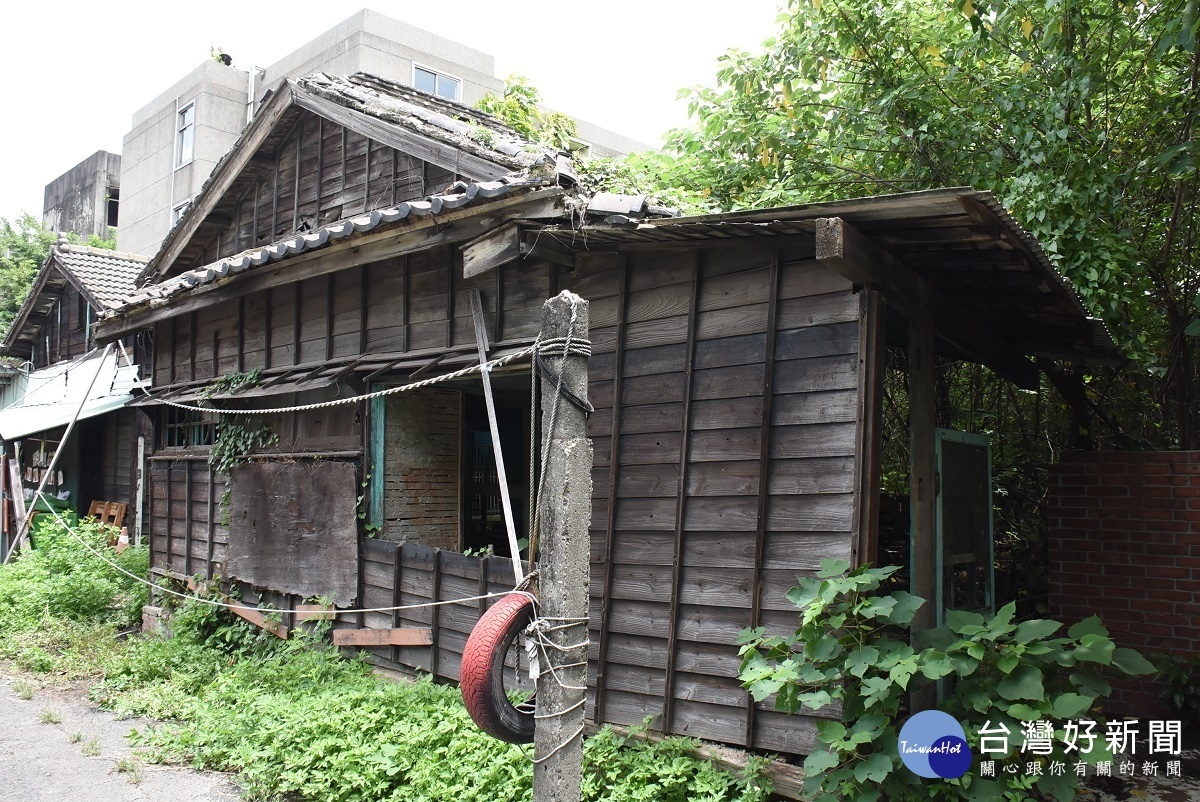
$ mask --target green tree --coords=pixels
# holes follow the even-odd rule
[[[1200,68],[1195,43],[1196,2],[1121,0],[1017,1],[913,0],[891,5],[861,0],[791,0],[777,36],[758,54],[734,51],[724,57],[716,87],[690,91],[695,127],[671,133],[668,146],[691,164],[682,174],[723,208],[759,207],[964,184],[992,191],[1041,242],[1093,311],[1103,317],[1141,370],[1099,383],[1123,406],[1128,426],[1150,442],[1200,447],[1200,352],[1195,338],[1185,336],[1198,294],[1196,189],[1198,158],[1191,135],[1200,97]]]
[[[708,194],[692,187],[686,175],[691,159],[677,159],[665,153],[649,152],[618,159],[577,154],[574,165],[579,175],[584,193],[590,195],[600,191],[628,194],[650,193],[653,203],[681,213],[700,213],[709,210]],[[562,113],[546,111],[539,106],[540,93],[524,76],[513,75],[507,78],[503,95],[487,94],[477,104],[477,108],[493,116],[513,128],[525,138],[551,148],[569,151],[577,131],[576,121]]]
[[[14,224],[6,219],[0,217],[0,337],[5,336],[26,297],[38,271],[56,240],[56,235],[44,229],[34,217],[24,213]]]
[[[14,223],[0,217],[0,340],[6,335],[25,299],[41,266],[59,237],[48,230],[32,215],[24,213]],[[111,250],[115,248],[115,229],[110,229],[107,239],[92,234],[87,241],[87,245]],[[80,238],[71,232],[67,237],[70,242],[77,243]]]
[[[557,149],[570,150],[571,140],[577,133],[577,126],[573,119],[562,113],[545,110],[540,107],[540,92],[523,76],[514,74],[507,77],[502,95],[488,93],[475,105],[479,110],[492,115],[511,127],[527,139]]]

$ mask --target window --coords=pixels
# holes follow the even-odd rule
[[[575,137],[568,137],[567,148],[572,155],[579,157],[591,157],[592,144]]]
[[[173,228],[184,215],[190,206],[191,198],[173,207],[171,223]]]
[[[119,188],[115,187],[108,187],[106,191],[107,223],[107,227],[118,227],[119,194]]]
[[[168,406],[164,409],[162,431],[162,448],[186,448],[210,446],[215,442],[216,413],[203,413]]]
[[[424,67],[414,65],[413,78],[413,84],[417,89],[443,98],[452,101],[459,101],[461,84],[460,79],[440,73]]]
[[[179,168],[188,164],[193,160],[195,129],[195,105],[193,101],[178,111],[176,124],[177,128],[175,153],[176,151],[175,167]]]

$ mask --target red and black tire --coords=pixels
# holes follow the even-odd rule
[[[532,619],[534,611],[533,601],[527,594],[513,593],[504,597],[481,616],[468,638],[461,663],[460,686],[465,705],[471,717],[480,729],[498,739],[512,743],[531,743],[534,739],[534,715],[532,711],[523,711],[514,706],[506,694],[503,681],[505,656],[514,640],[527,626]]]

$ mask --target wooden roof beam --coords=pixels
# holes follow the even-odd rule
[[[939,335],[991,367],[1007,379],[1028,390],[1038,387],[1039,370],[1033,362],[998,339],[993,331],[982,325],[962,306],[839,217],[816,219],[816,259],[855,284],[881,291],[888,304],[908,316],[930,314],[936,321]]]

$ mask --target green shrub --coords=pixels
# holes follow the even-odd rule
[[[131,547],[118,556],[107,544],[113,529],[90,520],[77,521],[73,516],[61,522],[41,515],[32,533],[37,547],[21,553],[11,563],[0,568],[0,636],[0,643],[11,635],[44,629],[49,621],[104,622],[120,627],[131,626],[140,621],[140,612],[148,597],[146,585],[122,573],[114,565],[142,578],[148,571],[148,550],[143,546]]]
[[[532,768],[529,749],[500,742],[481,733],[469,719],[457,689],[425,681],[393,683],[378,678],[363,660],[349,660],[314,636],[296,632],[285,642],[256,629],[247,635],[227,612],[189,602],[174,614],[172,639],[146,639],[129,644],[120,666],[109,671],[95,694],[104,704],[122,714],[174,719],[135,737],[153,759],[235,772],[251,799],[295,798],[312,802],[422,802],[525,802],[531,798]],[[585,742],[585,799],[609,802],[634,799],[667,802],[690,800],[761,802],[768,791],[756,777],[739,778],[686,754],[692,742],[674,738],[652,745],[605,731]]]
[[[976,613],[947,612],[945,628],[919,633],[916,649],[908,643],[907,630],[924,600],[903,591],[876,596],[880,586],[897,568],[860,567],[847,573],[848,563],[826,560],[816,577],[803,577],[787,596],[800,610],[800,624],[793,634],[769,637],[762,628],[742,632],[742,682],[758,702],[775,695],[778,708],[788,711],[817,710],[841,702],[840,720],[818,723],[818,741],[827,748],[813,752],[805,761],[806,789],[817,800],[1001,799],[1012,793],[1019,799],[1040,795],[1072,800],[1078,778],[1072,770],[1063,774],[975,776],[970,771],[958,780],[924,781],[903,767],[897,748],[902,704],[912,683],[944,679],[953,687],[938,708],[962,722],[1001,724],[1018,737],[1009,742],[1010,758],[1019,744],[1023,721],[1060,721],[1088,717],[1112,689],[1102,675],[1105,669],[1128,675],[1149,673],[1154,668],[1135,651],[1116,647],[1097,617],[1073,625],[1064,637],[1054,637],[1063,625],[1050,620],[1013,621],[1015,606],[1010,603],[988,620]],[[1071,763],[1080,758],[1068,755],[1058,736],[1047,759]],[[979,755],[978,728],[966,727],[967,743]],[[1109,760],[1100,740],[1085,760]]]

